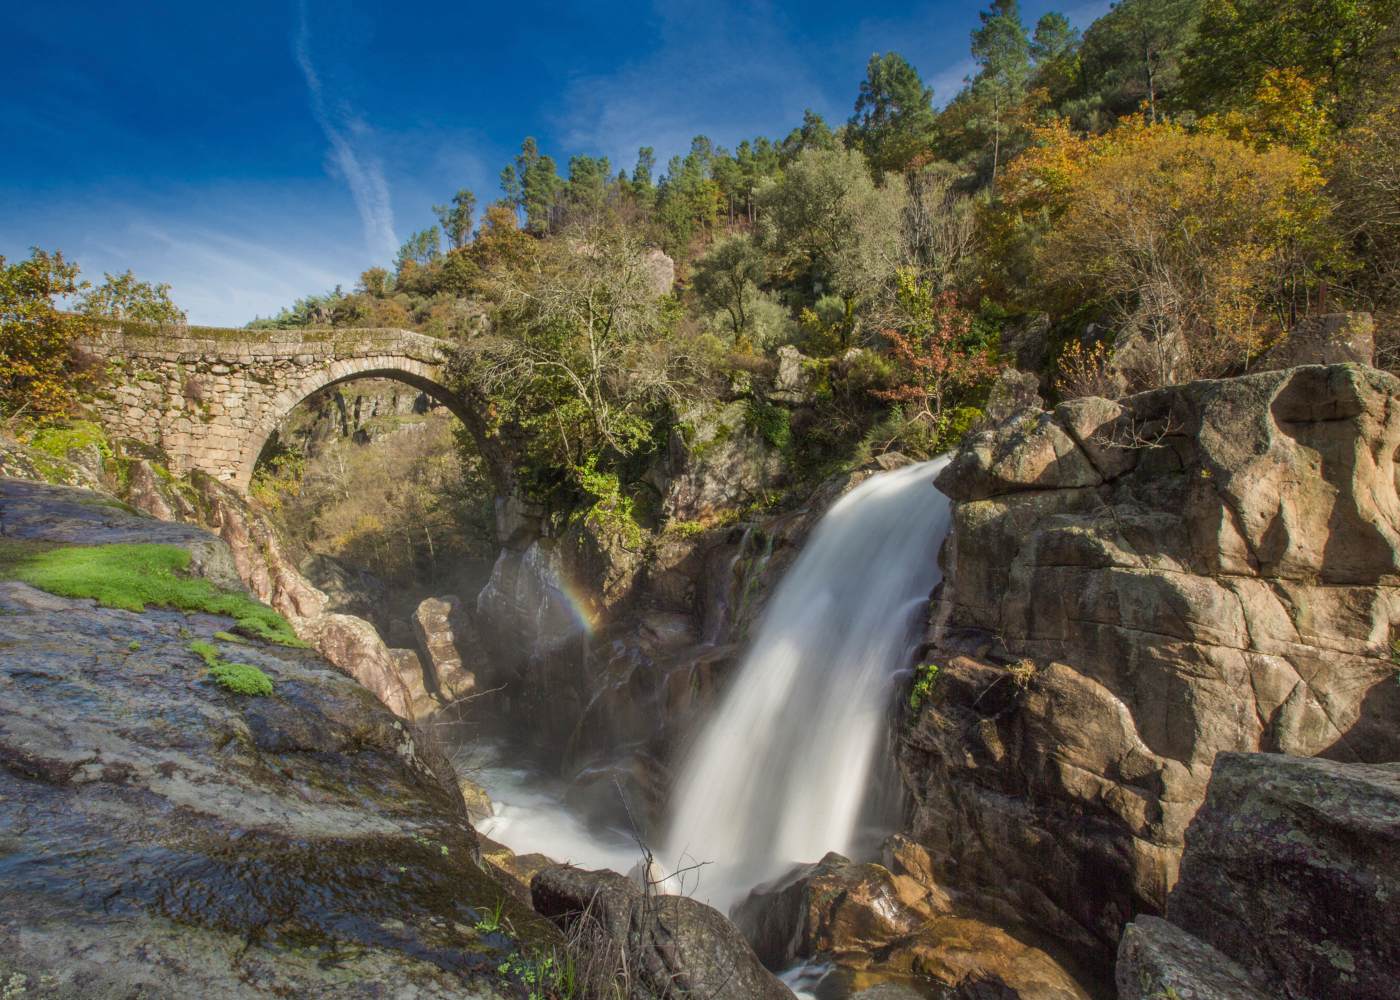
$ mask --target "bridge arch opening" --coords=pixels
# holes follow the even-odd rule
[[[307,382],[281,396],[246,445],[238,481],[277,525],[285,550],[312,583],[332,595],[338,607],[371,621],[399,647],[412,648],[417,641],[411,630],[413,608],[425,595],[475,593],[484,586],[495,556],[495,484],[466,418],[475,416],[437,377],[382,364]]]
[[[472,416],[459,397],[436,379],[436,367],[404,358],[403,362],[387,365],[374,361],[366,363],[351,361],[335,362],[329,371],[282,391],[264,411],[262,419],[254,426],[240,452],[234,486],[245,494],[249,491],[260,460],[282,426],[296,410],[318,395],[341,386],[372,380],[393,381],[417,390],[446,409],[466,427],[471,428]]]

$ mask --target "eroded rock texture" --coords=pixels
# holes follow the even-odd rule
[[[1400,694],[1392,648],[1400,568],[1400,512],[1395,455],[1400,445],[1400,380],[1366,367],[1342,365],[1302,368],[1166,388],[1121,400],[1077,399],[1045,412],[1025,409],[968,440],[937,485],[956,501],[943,585],[933,604],[930,660],[941,667],[930,701],[904,737],[900,763],[915,800],[911,830],[941,861],[938,878],[976,890],[984,901],[1106,955],[1132,913],[1160,913],[1177,875],[1184,831],[1201,802],[1217,752],[1252,749],[1366,762],[1400,758]]]
[[[949,895],[909,874],[898,854],[890,860],[896,870],[874,863],[858,864],[834,852],[752,892],[734,911],[734,920],[769,968],[784,968],[818,956],[844,969],[874,972],[894,980],[905,975],[910,982],[966,991],[958,995],[973,996],[995,984],[1002,992],[988,995],[1020,1000],[1086,1000],[1089,996],[1069,971],[1044,950],[956,905]]]
[[[1244,968],[1209,945],[1161,918],[1144,915],[1126,928],[1119,948],[1116,975],[1119,1000],[1142,1000],[1174,996],[1182,1000],[1267,1000],[1269,995],[1258,988]]]

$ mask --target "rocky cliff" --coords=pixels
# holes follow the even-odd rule
[[[230,565],[230,575],[254,596],[286,617],[300,636],[335,665],[352,676],[402,718],[411,719],[433,713],[452,700],[453,693],[437,684],[428,669],[387,646],[376,626],[363,617],[343,611],[350,604],[343,594],[331,594],[311,582],[287,550],[271,518],[226,484],[197,471],[184,476],[171,475],[164,452],[131,438],[68,450],[62,455],[47,454],[0,437],[0,475],[20,480],[68,484],[97,490],[161,521],[183,523],[216,534]]]
[[[928,661],[936,670],[932,696],[903,734],[899,762],[914,800],[909,829],[937,858],[937,877],[1009,915],[1027,918],[1073,943],[1107,956],[1133,914],[1161,912],[1178,875],[1184,832],[1202,801],[1216,755],[1223,751],[1274,751],[1352,761],[1400,760],[1400,690],[1393,642],[1400,611],[1400,508],[1395,457],[1400,444],[1400,380],[1372,369],[1338,364],[1175,386],[1119,400],[1077,399],[1048,410],[1022,408],[967,441],[937,483],[955,501],[953,530],[944,550],[946,577],[932,605]]]

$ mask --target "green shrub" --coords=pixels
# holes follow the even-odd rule
[[[529,955],[517,952],[511,955],[497,967],[498,973],[520,982],[526,988],[528,1000],[544,1000],[549,997],[558,997],[570,1000],[578,994],[579,987],[577,967],[571,955],[532,951]]]
[[[273,684],[270,678],[256,666],[224,660],[211,643],[197,640],[190,643],[188,648],[202,659],[209,668],[209,675],[221,686],[234,693],[250,696],[267,696],[273,694]]]
[[[930,699],[940,668],[937,664],[922,664],[916,669],[914,682],[909,695],[909,706],[911,713],[917,713],[922,705]]]
[[[752,399],[748,403],[745,416],[748,428],[758,433],[774,447],[782,451],[790,450],[792,443],[792,433],[790,423],[790,414],[785,408],[763,401]]]
[[[219,664],[221,660],[216,647],[210,643],[199,640],[190,643],[188,648],[203,659],[207,666],[213,667]]]
[[[273,610],[241,593],[223,590],[204,579],[187,575],[191,557],[188,551],[171,545],[139,544],[57,547],[27,546],[17,547],[7,544],[0,548],[0,576],[8,576],[50,593],[72,598],[91,598],[104,606],[140,612],[148,605],[231,616],[239,630],[262,639],[292,646],[302,646],[286,619]]]
[[[626,546],[634,550],[642,548],[643,543],[642,530],[636,519],[634,500],[622,492],[620,480],[616,473],[597,470],[597,456],[590,456],[583,465],[574,468],[582,489],[594,497],[595,501],[583,515],[586,522],[602,528],[611,528],[620,534]]]
[[[946,411],[942,414],[938,423],[937,438],[933,446],[932,455],[942,454],[956,448],[969,431],[981,420],[984,414],[980,408],[969,406],[957,406]]]

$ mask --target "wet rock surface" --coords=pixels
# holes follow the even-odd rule
[[[1220,751],[1274,751],[1355,761],[1400,759],[1400,698],[1390,646],[1400,615],[1400,511],[1394,456],[1400,445],[1400,380],[1372,369],[1339,364],[1174,386],[1119,400],[1084,399],[1012,415],[970,439],[937,482],[955,501],[952,533],[944,550],[945,582],[933,601],[928,661],[940,667],[931,694],[901,739],[901,769],[915,800],[910,830],[937,858],[937,878],[993,907],[998,916],[1024,919],[1107,961],[1126,922],[1136,913],[1161,913],[1176,879],[1186,827],[1204,798],[1212,763]]]
[[[372,623],[337,610],[337,599],[317,588],[299,571],[269,518],[226,485],[200,472],[176,478],[167,469],[168,458],[158,448],[126,438],[115,443],[113,463],[121,475],[107,475],[105,485],[117,494],[76,491],[65,494],[53,481],[101,488],[98,477],[72,461],[50,458],[0,436],[0,473],[16,477],[4,481],[17,533],[30,521],[54,532],[54,540],[81,544],[98,537],[119,543],[122,529],[191,551],[193,571],[228,589],[245,590],[285,616],[302,638],[316,646],[331,662],[356,678],[399,715],[411,719],[435,711],[441,704],[437,697],[419,698],[426,684],[420,666],[417,673],[399,674],[415,665],[393,655]]]
[[[647,895],[635,882],[617,873],[556,866],[542,870],[532,878],[531,893],[535,909],[568,931],[579,921],[590,922],[610,943],[614,953],[627,955],[626,967],[634,971],[629,994],[639,1000],[656,996],[731,997],[753,1000],[792,1000],[793,993],[764,968],[737,930],[717,911],[689,897]]]
[[[423,997],[514,997],[498,966],[533,941],[550,946],[557,936],[477,866],[478,845],[449,767],[368,691],[311,651],[220,639],[231,619],[155,609],[136,614],[46,594],[15,581],[0,584],[0,957],[5,976],[22,976],[35,996],[382,996],[389,987]],[[272,681],[273,694],[254,698],[221,688],[190,644],[198,639],[213,644],[222,659],[254,665]],[[84,541],[161,541],[187,529],[121,514],[110,533],[86,532]],[[517,934],[482,931],[485,916],[501,905]],[[23,507],[2,494],[7,524],[24,525]],[[53,531],[68,536],[59,516]]]
[[[245,590],[228,547],[194,526],[157,521],[113,499],[87,489],[10,479],[0,479],[0,537],[23,541],[43,541],[67,545],[117,544],[132,543],[171,545],[189,552],[191,572],[225,589]]]
[[[771,968],[784,968],[806,959],[821,958],[843,968],[908,977],[926,991],[931,984],[955,991],[954,996],[986,996],[1048,1000],[1086,1000],[1090,995],[1054,957],[956,905],[949,896],[908,873],[872,863],[858,864],[834,852],[815,864],[800,867],[786,877],[754,890],[734,911],[735,923],[752,943],[763,962]]]

